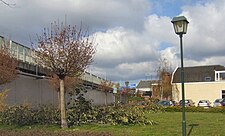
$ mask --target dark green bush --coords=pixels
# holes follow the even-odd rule
[[[159,102],[159,99],[155,98],[149,98],[149,100],[151,103],[155,103],[155,104]]]
[[[209,108],[199,107],[185,107],[185,111],[188,112],[203,112],[218,113],[225,113],[225,107],[213,107]],[[167,107],[162,109],[163,111],[170,112],[182,112],[182,107],[180,106],[175,106],[171,107]]]
[[[157,103],[157,99],[150,98],[149,100],[137,101],[133,101],[129,103],[129,106],[133,107],[137,107],[141,110],[144,110],[146,112],[158,112],[162,111],[163,107],[157,104],[155,103]]]
[[[79,125],[83,124],[92,123],[109,124],[113,125],[120,124],[126,125],[133,124],[148,124],[153,123],[152,121],[148,121],[145,117],[145,111],[137,107],[129,105],[106,106],[92,106],[90,101],[86,101],[81,94],[76,99],[72,99],[69,104],[69,108],[67,112],[68,118],[68,122],[69,126]]]
[[[73,92],[70,92],[71,98],[67,106],[67,115],[68,125],[71,126],[94,123],[106,124],[110,124],[114,125],[119,124],[125,125],[136,124],[153,124],[154,122],[147,119],[145,116],[147,112],[152,112],[152,111],[156,112],[161,110],[161,108],[155,104],[151,104],[154,102],[148,101],[144,101],[144,105],[135,105],[138,103],[131,103],[126,105],[108,106],[100,106],[96,107],[91,105],[91,101],[87,101],[84,97],[81,89],[78,89]],[[48,106],[43,105],[34,109],[27,106],[12,106],[7,108],[1,112],[0,123],[11,125],[16,125],[21,126],[25,125],[44,124],[44,125],[49,124],[60,124],[60,114],[59,110],[52,105]]]
[[[34,109],[33,109],[28,106],[12,106],[8,107],[3,111],[0,114],[1,115],[0,119],[0,123],[10,125],[15,125],[20,126],[38,124],[59,124],[60,118],[60,114],[58,110],[51,105],[49,106],[39,106],[38,108]]]
[[[143,101],[144,99],[144,97],[136,96],[132,96],[134,97],[128,97],[129,101]]]
[[[136,124],[140,124],[144,125],[148,124],[152,124],[155,122],[148,120],[145,116],[146,112],[146,108],[145,110],[141,109],[138,107],[129,106],[125,105],[119,105],[115,107],[113,106],[103,106],[97,107],[91,106],[88,102],[86,103],[80,104],[72,106],[67,110],[67,116],[69,126],[72,126],[92,123],[109,124],[113,125],[120,124],[125,125]],[[15,125],[19,126],[39,124],[45,124],[43,125],[50,124],[59,124],[60,122],[60,113],[57,109],[52,106],[41,106],[36,109],[33,109],[26,106],[12,106],[7,108],[5,108],[7,109],[1,112],[0,123],[10,125]]]
[[[68,105],[67,116],[68,121],[68,125],[71,126],[85,124],[89,123],[94,122],[96,114],[97,114],[96,111],[95,106],[94,108],[91,104],[91,101],[86,101],[83,95],[79,95],[76,99],[71,99]]]
[[[40,105],[38,108],[33,110],[33,122],[39,124],[60,124],[60,113],[59,108],[58,110],[55,106],[51,105]]]
[[[33,120],[33,116],[35,114],[28,108],[30,107],[24,106],[12,106],[5,109],[5,110],[1,112],[1,123],[9,125],[17,125],[19,126],[28,125],[32,124]]]
[[[126,125],[133,124],[146,124],[153,123],[152,121],[148,121],[145,117],[145,111],[136,107],[135,106],[131,104],[127,105],[105,106],[100,106],[96,107],[91,105],[91,101],[87,101],[83,96],[83,93],[85,89],[82,86],[70,92],[71,99],[70,100],[67,107],[68,107],[67,113],[68,125],[71,126],[85,124],[93,123],[108,124],[113,124],[111,125],[120,124]],[[139,100],[143,100],[143,98],[139,97],[133,97],[134,101],[136,102]]]
[[[145,114],[146,112],[142,110],[137,107],[133,107],[124,105],[119,105],[115,107],[114,106],[100,107],[97,112],[98,114],[96,118],[98,122],[99,123],[110,124],[114,125],[119,124],[127,125],[132,124],[141,124],[145,125],[148,124],[152,124],[155,122],[148,120],[145,116]]]
[[[163,111],[163,107],[157,104],[152,103],[154,104],[149,104],[143,107],[143,111],[144,110],[147,112],[158,112]]]

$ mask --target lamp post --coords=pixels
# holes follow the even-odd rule
[[[125,100],[125,102],[126,104],[128,100],[127,96],[128,98],[128,89],[129,81],[125,81],[125,85],[126,87],[124,96]]]
[[[184,16],[180,16],[178,17],[174,17],[171,22],[172,22],[174,27],[175,33],[179,35],[180,39],[180,44],[181,60],[181,75],[182,91],[182,135],[185,136],[186,136],[186,126],[185,109],[185,102],[184,85],[184,76],[183,59],[183,51],[182,38],[183,34],[186,34],[187,32],[187,27],[189,22],[187,20]]]

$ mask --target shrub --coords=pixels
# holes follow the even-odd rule
[[[147,124],[151,124],[155,123],[153,121],[149,121],[145,116],[145,112],[137,107],[126,106],[122,105],[119,105],[115,107],[112,106],[102,107],[99,108],[97,114],[98,112],[96,119],[98,122],[99,123],[115,125],[118,124],[126,125],[135,124],[141,124],[145,125]]]
[[[130,100],[128,101],[143,101],[144,99],[144,97],[138,96],[135,96],[127,98]]]
[[[74,91],[70,92],[71,98],[68,104],[67,117],[68,115],[68,125],[70,126],[86,124],[92,123],[109,124],[115,125],[118,124],[128,125],[131,124],[146,124],[153,123],[152,121],[148,121],[145,117],[145,111],[133,106],[133,103],[132,103],[128,105],[106,106],[100,106],[96,107],[91,105],[91,101],[88,101],[83,97],[82,88],[78,88],[80,89],[75,89]],[[144,99],[140,97],[132,97],[136,100],[134,101],[137,102],[137,100],[142,100]]]
[[[76,97],[71,97],[71,98],[67,106],[67,115],[68,125],[71,126],[94,123],[107,124],[115,125],[118,124],[126,125],[135,124],[140,124],[144,125],[149,124],[154,124],[154,121],[148,120],[145,116],[146,113],[152,111],[157,112],[155,111],[160,111],[160,107],[155,104],[150,104],[153,102],[149,101],[144,102],[144,106],[142,105],[141,107],[134,105],[137,103],[131,103],[128,105],[106,106],[100,106],[96,107],[91,105],[91,101],[87,101],[80,92],[80,90],[76,90]],[[59,110],[52,105],[47,106],[43,104],[35,109],[31,108],[27,105],[23,105],[21,106],[15,106],[7,107],[5,110],[1,112],[1,118],[0,122],[4,124],[21,126],[25,125],[42,124],[46,125],[47,124],[60,124],[60,114]]]
[[[185,111],[188,112],[203,112],[218,113],[225,113],[225,107],[213,107],[209,108],[199,107],[185,107]],[[169,107],[163,108],[163,111],[170,112],[182,112],[182,107],[180,106],[172,106],[174,107]]]
[[[39,124],[60,124],[60,113],[59,108],[58,110],[55,106],[51,105],[40,105],[38,108],[33,110],[33,122]]]
[[[12,106],[5,109],[5,110],[1,112],[1,121],[3,124],[12,125],[17,125],[19,126],[28,125],[32,124],[33,118],[32,120],[33,113],[28,107],[24,106]]]
[[[0,93],[0,111],[3,111],[5,109],[6,105],[5,101],[7,97],[8,91],[10,90],[7,89],[3,89]]]
[[[67,114],[68,125],[71,126],[85,124],[93,122],[94,119],[95,121],[96,111],[95,113],[95,108],[91,105],[91,101],[87,101],[83,96],[83,93],[81,93],[85,91],[85,89],[81,87],[76,89],[72,92],[70,92],[71,97],[67,107],[68,107]]]
[[[144,124],[144,125],[148,124],[152,124],[154,123],[153,121],[149,121],[145,116],[145,110],[143,110],[137,107],[124,105],[110,106],[100,106],[96,107],[89,105],[91,104],[87,102],[85,106],[84,105],[80,107],[79,106],[75,104],[68,109],[68,122],[69,126],[79,125],[92,123],[107,124],[115,125],[118,124],[124,125],[137,124]]]
[[[140,109],[140,110],[144,110],[146,112],[157,112],[162,111],[162,108],[164,107],[157,105],[159,104],[155,104],[157,103],[157,99],[148,99],[150,100],[138,101],[133,101],[129,103],[129,106],[134,107],[136,107]]]
[[[147,112],[159,112],[163,111],[163,107],[157,104],[152,103],[154,104],[149,104],[143,107],[143,111],[144,110]]]
[[[22,126],[26,125],[41,124],[59,124],[60,118],[60,114],[58,110],[52,106],[40,106],[36,109],[33,109],[28,106],[23,106],[12,106],[8,107],[3,111],[1,113],[1,118],[0,122],[3,124],[12,125]]]

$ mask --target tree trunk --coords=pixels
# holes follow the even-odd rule
[[[66,113],[65,102],[65,92],[64,88],[65,90],[64,85],[64,78],[62,79],[60,79],[60,101],[61,115],[61,128],[68,128],[66,117]]]
[[[105,90],[105,106],[107,106],[107,92]]]
[[[160,88],[161,90],[161,100],[163,100],[163,96],[165,95],[163,95],[164,93],[162,85]]]

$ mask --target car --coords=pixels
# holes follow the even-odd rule
[[[198,102],[198,106],[201,107],[209,107],[207,108],[211,107],[210,104],[211,104],[209,100],[201,100]]]
[[[163,106],[174,106],[172,101],[168,100],[161,100],[156,104]]]
[[[219,99],[216,99],[213,104],[213,107],[224,106],[225,106],[225,99],[223,98]]]
[[[175,106],[179,105],[178,102],[174,101],[172,101],[173,105]]]
[[[185,106],[187,107],[191,106],[195,106],[195,103],[190,99],[186,99],[185,102]],[[179,103],[180,106],[182,106],[182,100],[180,100]]]

